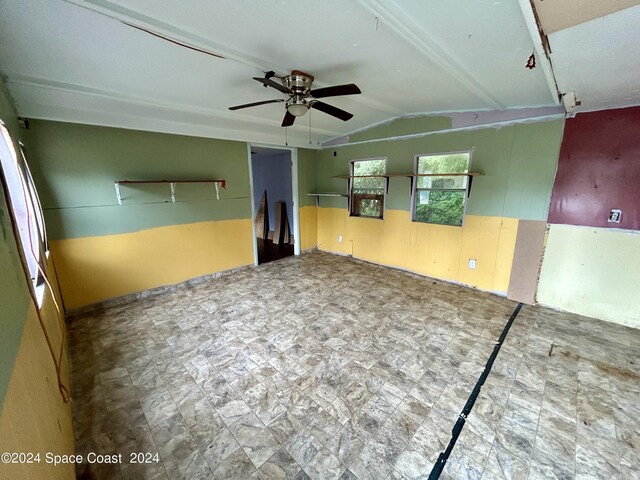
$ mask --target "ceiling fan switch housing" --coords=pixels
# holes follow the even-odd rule
[[[310,90],[313,82],[313,78],[305,75],[294,74],[283,77],[283,85],[291,90],[295,94],[299,94],[303,95],[308,93]]]

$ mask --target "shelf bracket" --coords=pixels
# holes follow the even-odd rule
[[[220,190],[219,192],[220,187],[220,183],[218,182],[214,182],[215,189],[216,193],[216,199],[219,200],[220,198]]]
[[[114,184],[116,195],[117,200],[118,204],[122,206],[123,204],[121,195],[120,190],[120,184],[117,182],[114,183]]]
[[[172,182],[170,184],[171,195],[171,199],[172,203],[176,203],[175,188],[175,184],[176,183]]]

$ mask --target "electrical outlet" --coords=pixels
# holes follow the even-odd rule
[[[468,264],[468,268],[471,269],[476,269],[476,259],[469,259]]]
[[[608,217],[608,222],[611,223],[620,223],[621,219],[622,211],[618,209],[612,209],[609,214]]]
[[[338,242],[341,243],[343,242],[343,237],[344,236],[340,235],[338,237]]]

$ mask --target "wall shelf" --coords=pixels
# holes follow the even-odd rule
[[[321,197],[342,197],[347,198],[350,196],[347,194],[332,192],[328,192],[326,193],[308,193],[307,196],[312,196],[316,198],[316,206],[319,206],[319,201]]]
[[[116,193],[116,197],[119,205],[123,205],[122,197],[120,191],[120,185],[143,184],[167,184],[170,186],[171,202],[176,203],[175,192],[176,183],[213,183],[216,191],[216,199],[219,199],[219,190],[220,186],[224,189],[226,189],[226,180],[210,179],[212,180],[122,180],[114,182],[114,185]]]

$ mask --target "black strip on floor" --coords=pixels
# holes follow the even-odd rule
[[[452,436],[445,450],[439,456],[429,476],[429,480],[438,480],[465,424],[466,420],[472,409],[484,383],[489,374],[502,345],[509,331],[523,304],[519,303],[506,324],[492,353],[487,362],[483,371],[469,397],[457,421],[452,430]]]

